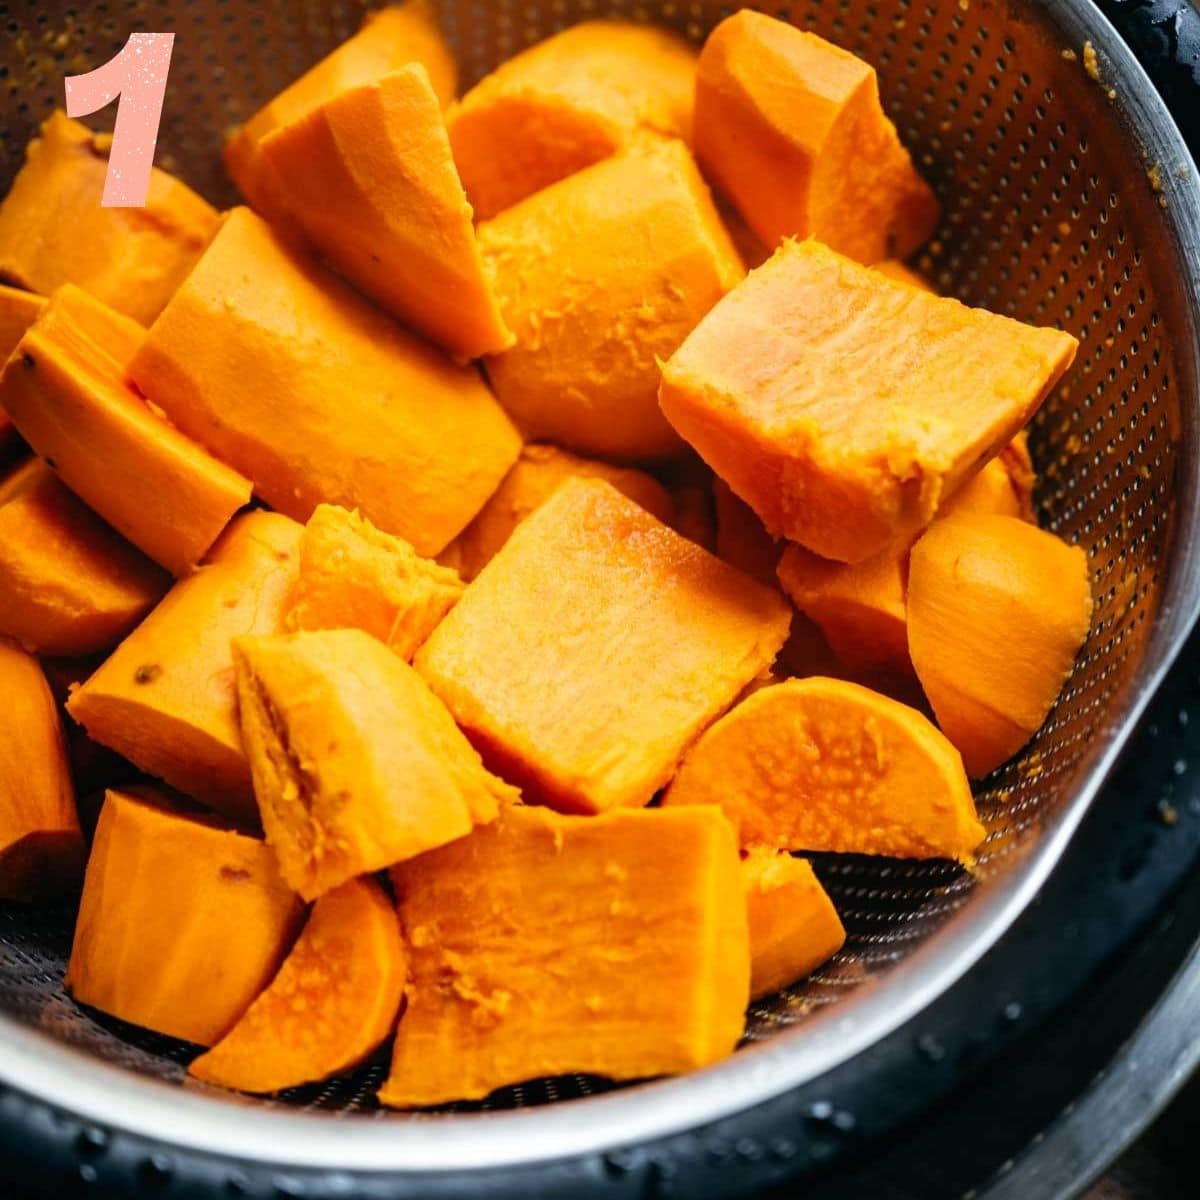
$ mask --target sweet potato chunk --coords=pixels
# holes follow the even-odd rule
[[[476,241],[471,212],[455,167],[439,103],[424,65],[413,63],[382,79],[344,91],[271,134],[262,143],[262,152],[282,190],[291,215],[326,262],[390,312],[460,360],[510,348],[514,340],[501,317]]]
[[[472,580],[504,545],[515,528],[548,498],[565,480],[576,477],[603,479],[660,520],[670,523],[675,512],[671,497],[654,478],[642,471],[579,457],[552,445],[532,444],[527,446],[496,492],[471,523],[443,554],[442,561],[455,567],[464,579]]]
[[[763,14],[743,9],[719,24],[708,37],[699,60],[695,102],[695,145],[701,164],[767,247],[775,247],[783,237],[813,235],[831,248],[865,263],[908,255],[932,235],[940,215],[936,198],[918,173],[882,107],[875,70],[864,61],[815,35]]]
[[[942,730],[960,752],[971,777],[983,777],[1017,752],[1041,725],[1060,692],[1089,629],[1092,610],[1089,568],[1085,552],[1026,522],[1006,516],[961,513],[935,522],[916,544],[911,554],[908,602],[909,645],[913,664]]]
[[[235,208],[194,271],[154,325],[129,367],[131,378],[181,429],[250,477],[258,494],[275,509],[304,522],[322,501],[358,509],[379,528],[409,540],[420,554],[438,554],[478,511],[520,453],[521,438],[474,369],[456,366],[425,342],[413,336],[328,271],[298,255],[252,212]]]
[[[129,632],[166,592],[170,579],[80,502],[41,460],[33,459],[0,488],[0,635],[7,635],[36,654],[60,656],[86,656],[109,650]]]
[[[35,658],[0,637],[0,694],[3,698],[4,716],[0,723],[0,898],[27,901],[50,898],[77,887],[82,876],[84,853],[69,765],[58,711],[43,671]]]
[[[488,773],[445,709],[414,670],[375,639],[356,629],[239,640],[234,643],[241,722],[263,825],[288,884],[310,900],[356,876],[378,870],[468,834],[475,825],[494,820],[501,804],[516,800],[517,792]]]
[[[464,584],[456,572],[417,555],[408,543],[377,530],[359,515],[334,506],[320,505],[306,526],[300,545],[300,571],[284,625],[288,631],[306,631],[354,628],[366,631],[407,661],[461,596]]]
[[[665,796],[663,805],[719,804],[734,823],[743,846],[763,845],[780,849],[890,855],[915,858],[945,857],[969,863],[985,832],[978,820],[960,756],[947,739],[918,711],[853,683],[817,677],[790,681],[758,691],[711,727],[691,749]]]
[[[762,848],[751,851],[741,864],[746,889],[751,958],[751,997],[756,998],[771,994],[810,974],[840,950],[845,942],[845,931],[835,908],[808,862],[777,851]]]
[[[584,813],[646,804],[669,777],[686,747],[775,657],[788,629],[789,609],[781,595],[758,584],[675,533],[602,480],[570,480],[521,525],[417,654],[414,664],[496,769],[546,804]]]
[[[974,476],[943,503],[939,509],[939,517],[961,512],[1011,516],[1035,523],[1033,492],[1037,477],[1029,454],[1027,435],[1023,430]]]
[[[682,445],[658,408],[659,360],[670,356],[713,304],[745,274],[686,146],[677,141],[655,140],[566,178],[480,226],[479,239],[507,323],[517,337],[516,347],[486,360],[487,372],[501,402],[530,438],[549,440],[583,453],[622,459],[647,459],[679,453]]]
[[[467,193],[479,219],[487,219],[536,192],[624,148],[647,132],[682,138],[690,137],[696,53],[685,41],[662,29],[620,21],[587,21],[571,27],[509,59],[467,93],[448,113],[450,140]]]
[[[162,602],[70,699],[68,710],[96,742],[112,748],[144,770],[203,803],[243,822],[258,823],[251,778],[238,727],[231,639],[243,635],[277,633],[297,574],[301,527],[279,514],[252,512],[237,519],[216,546],[206,566],[176,585]]]
[[[274,130],[300,119],[305,113],[346,90],[376,81],[412,62],[425,66],[435,93],[443,107],[453,99],[457,85],[457,65],[438,28],[434,11],[428,0],[413,0],[368,14],[360,30],[281,92],[232,134],[225,144],[224,163],[230,176],[253,207],[276,224],[288,222],[287,199],[271,167],[262,154],[261,144]]]
[[[280,879],[273,855],[264,842],[150,802],[146,797],[110,790],[100,816],[89,861],[65,986],[76,1000],[144,1028],[206,1046],[223,1038],[274,976],[302,919],[302,904]]]
[[[46,302],[44,298],[33,293],[15,288],[0,285],[0,367],[7,360],[26,331],[43,309]],[[21,441],[9,416],[0,402],[0,462],[5,462],[19,456]]]
[[[145,333],[138,325],[70,284],[55,293],[45,309],[23,337],[0,377],[0,400],[26,441],[55,469],[65,484],[129,541],[173,574],[184,575],[203,557],[237,510],[250,501],[250,481],[214,458],[162,418],[125,382],[124,367]]]
[[[189,1074],[204,1082],[255,1093],[267,1093],[323,1079],[356,1066],[389,1036],[395,1025],[405,986],[405,955],[394,905],[380,886],[370,879],[352,880],[318,899],[298,940],[272,982],[216,1046],[189,1064]]]
[[[96,134],[56,110],[41,127],[41,136],[29,144],[26,161],[0,207],[0,280],[47,295],[66,283],[77,284],[105,304],[145,325],[154,319],[195,262],[216,230],[219,215],[202,197],[162,170],[153,168],[145,207],[102,207],[101,202],[111,136]]]
[[[515,807],[470,836],[396,867],[392,873],[410,956],[408,1007],[398,1029],[391,1074],[379,1092],[382,1103],[400,1108],[484,1097],[498,1087],[537,1077],[578,1071],[629,1080],[701,1068],[731,1053],[741,1033],[750,977],[746,909],[736,848],[729,824],[716,809],[619,811],[595,817],[565,817],[539,808]]]
[[[919,291],[853,263],[814,241],[786,244],[711,311],[665,366],[659,400],[670,422],[757,513],[771,534],[786,537],[827,558],[857,563],[928,524],[939,504],[1020,430],[1072,361],[1077,342],[1063,331],[1037,328]]]

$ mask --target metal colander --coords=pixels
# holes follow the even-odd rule
[[[1026,752],[980,788],[977,802],[990,833],[974,876],[947,865],[838,857],[817,864],[848,926],[847,947],[809,981],[752,1006],[743,1048],[728,1062],[694,1076],[615,1090],[577,1076],[508,1088],[484,1104],[415,1115],[379,1112],[372,1098],[385,1064],[370,1064],[353,1077],[263,1101],[233,1097],[184,1081],[188,1047],[79,1009],[61,991],[73,913],[5,907],[0,916],[0,1079],[93,1120],[118,1123],[169,1144],[306,1166],[436,1170],[543,1160],[685,1129],[782,1093],[868,1047],[947,988],[994,942],[1045,879],[1183,638],[1196,606],[1198,306],[1200,205],[1194,166],[1150,83],[1098,11],[1083,0],[1034,4],[1019,0],[809,0],[769,10],[863,55],[878,67],[886,105],[945,207],[943,226],[918,265],[948,294],[1031,322],[1060,325],[1082,339],[1076,366],[1036,419],[1033,435],[1042,523],[1086,548],[1097,600],[1092,631],[1060,703]],[[360,24],[357,3],[109,0],[91,5],[11,0],[0,4],[1,173],[6,187],[37,124],[62,100],[62,78],[108,60],[133,29],[174,30],[177,36],[157,160],[221,205],[236,199],[218,161],[222,134]],[[468,85],[510,54],[576,20],[599,15],[659,20],[697,41],[731,8],[686,0],[446,0],[438,6]]]

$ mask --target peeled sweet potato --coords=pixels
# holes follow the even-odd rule
[[[217,228],[218,213],[196,193],[162,170],[153,168],[145,207],[103,207],[100,202],[106,174],[110,136],[97,134],[55,110],[42,126],[39,137],[29,144],[26,161],[0,207],[0,280],[47,296],[67,282],[79,285],[100,301],[145,325],[153,320],[196,261]]]
[[[305,926],[276,976],[226,1035],[217,1044],[190,1064],[188,1074],[209,1084],[264,1094],[320,1080],[358,1065],[390,1035],[395,1025],[405,987],[405,957],[395,907],[380,885],[369,879],[351,880],[317,900]]]
[[[737,827],[741,845],[920,858],[943,857],[969,863],[985,832],[977,818],[969,784],[958,751],[920,712],[851,682],[816,677],[789,681],[757,691],[709,729],[690,750],[664,797],[664,806],[719,804]]]
[[[686,145],[657,138],[562,180],[479,226],[479,241],[507,323],[518,339],[514,348],[486,359],[486,370],[498,397],[529,438],[548,440],[585,454],[630,461],[676,455],[683,447],[657,406],[659,360],[671,355],[710,307],[745,274]]]
[[[687,139],[690,135],[696,59],[695,50],[674,34],[645,25],[616,21],[587,21],[574,25],[508,60],[469,91],[448,113],[450,140],[467,193],[479,219],[488,219],[536,192],[623,149],[647,132]]]
[[[532,798],[569,811],[598,813],[616,806],[644,806],[668,779],[688,744],[774,659],[788,631],[789,609],[779,592],[764,588],[669,529],[606,482],[573,478],[521,524],[415,656],[414,664],[497,771],[528,790]]]
[[[741,863],[746,892],[751,956],[751,997],[757,998],[774,993],[806,976],[838,952],[845,942],[845,931],[834,906],[808,862],[771,849],[753,849]]]
[[[13,479],[0,486],[0,632],[36,654],[58,656],[85,656],[108,650],[129,633],[168,589],[169,577],[112,530],[70,492],[43,461],[35,458],[21,468]]]
[[[273,131],[302,117],[305,113],[350,88],[371,83],[413,62],[421,63],[427,71],[434,91],[443,107],[453,99],[457,85],[457,65],[438,29],[433,6],[426,0],[413,0],[368,14],[360,30],[297,79],[231,134],[224,147],[224,163],[230,176],[253,207],[275,224],[286,224],[288,217],[287,197],[262,153],[261,144]]]
[[[568,479],[576,477],[603,479],[662,521],[670,523],[675,512],[671,496],[653,477],[637,469],[616,466],[597,460],[582,458],[549,444],[531,444],[526,447],[495,493],[472,522],[444,552],[440,559],[453,567],[468,581],[474,579],[505,543],[515,528]]]
[[[729,1055],[741,1034],[749,980],[746,906],[731,826],[716,809],[620,811],[593,817],[564,817],[543,809],[516,806],[470,836],[399,866],[392,871],[410,962],[408,1005],[397,1034],[391,1073],[378,1094],[385,1105],[408,1107],[484,1097],[496,1088],[540,1076],[578,1071],[631,1080],[699,1068]]]
[[[236,689],[231,641],[234,637],[278,632],[297,574],[301,527],[283,515],[254,511],[237,519],[218,543],[205,566],[175,585],[165,598],[72,697],[67,709],[96,742],[114,749],[142,769],[201,802],[245,823],[258,823],[250,771],[237,722]]]
[[[239,639],[234,643],[241,724],[263,826],[287,882],[306,899],[312,899],[356,876],[378,870],[468,834],[477,825],[494,820],[501,805],[515,801],[518,792],[489,774],[446,710],[414,670],[379,642],[358,629]]]
[[[145,334],[141,327],[71,284],[58,290],[22,339],[0,376],[0,400],[24,438],[56,471],[64,483],[123,536],[174,575],[186,574],[205,555],[237,510],[250,501],[250,482],[178,431],[144,401],[124,379],[125,365]]]
[[[77,887],[82,876],[84,853],[74,793],[58,711],[43,671],[35,658],[0,637],[0,692],[4,705],[4,716],[0,723],[0,898],[29,901],[54,897]]]
[[[842,257],[816,242],[787,243],[709,312],[664,368],[659,402],[674,427],[756,512],[770,533],[798,542],[823,557],[858,563],[925,526],[943,501],[1019,431],[1073,360],[1077,342],[1067,332],[1030,326],[916,290]]]
[[[153,803],[149,797],[110,790],[100,816],[89,861],[66,979],[67,989],[76,1000],[143,1028],[206,1046],[224,1037],[275,975],[301,922],[302,904],[279,877],[273,854],[263,841],[223,829],[199,817]]]
[[[933,234],[940,214],[933,191],[920,177],[881,105],[875,69],[860,59],[821,38],[774,17],[744,9],[722,21],[707,38],[698,63],[695,104],[695,140],[697,157],[718,188],[729,196],[758,237],[772,249],[784,238],[814,236],[835,250],[864,263],[908,255]]]
[[[944,734],[958,749],[971,777],[982,777],[1016,753],[1040,727],[1061,690],[1090,627],[1092,608],[1089,567],[1085,552],[1026,522],[1010,517],[967,512],[936,521],[912,549],[908,598],[908,636],[913,665]]]
[[[522,440],[475,370],[453,364],[435,349],[409,333],[324,268],[302,257],[247,208],[233,209],[203,258],[151,329],[128,369],[133,381],[181,429],[248,476],[266,503],[301,522],[323,501],[357,509],[379,529],[406,538],[420,554],[437,555],[477,512],[518,457]]]

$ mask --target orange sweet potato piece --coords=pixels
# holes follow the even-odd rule
[[[786,243],[707,315],[665,366],[659,402],[674,427],[757,513],[771,534],[786,537],[829,559],[859,562],[928,524],[939,504],[1019,431],[1072,361],[1077,341],[1066,332],[1037,328],[919,291],[850,261],[816,242]]]
[[[218,543],[205,566],[175,585],[165,598],[72,697],[67,709],[95,741],[115,750],[142,769],[209,806],[244,822],[258,822],[250,772],[238,726],[231,638],[277,632],[297,575],[301,527],[282,515],[255,511],[238,518]]]
[[[196,193],[162,170],[153,168],[145,207],[103,207],[101,203],[110,137],[95,133],[56,110],[41,127],[41,135],[28,146],[26,162],[0,207],[0,281],[47,295],[66,283],[75,283],[104,303],[143,324],[150,324],[191,268],[217,228],[218,213]]]
[[[173,810],[165,798],[162,807],[141,795],[109,791],[101,812],[87,870],[66,980],[67,989],[77,1001],[144,1028],[206,1046],[223,1039],[275,974],[301,921],[302,905],[280,879],[274,857],[263,841],[221,828],[199,817]]]
[[[504,545],[515,528],[548,498],[567,479],[578,477],[603,479],[660,520],[670,522],[674,514],[672,498],[659,482],[645,472],[579,457],[549,444],[532,444],[527,446],[496,492],[470,524],[443,555],[443,561],[455,566],[464,579],[472,580]]]
[[[762,848],[751,851],[741,864],[746,891],[751,957],[751,997],[758,998],[775,992],[808,975],[842,949],[846,935],[836,909],[807,861],[776,851]]]
[[[83,871],[84,850],[59,714],[42,668],[34,657],[0,637],[0,692],[4,705],[4,716],[0,723],[0,898],[29,901],[56,896],[77,887]]]
[[[0,377],[0,400],[24,438],[52,466],[67,486],[146,555],[176,575],[186,574],[211,547],[236,511],[250,501],[250,482],[164,421],[124,380],[124,366],[145,333],[136,323],[103,305],[80,289],[68,284],[58,291],[23,337]]]
[[[475,86],[448,113],[449,136],[467,194],[479,219],[488,219],[534,193],[627,147],[647,132],[687,139],[690,135],[696,59],[694,48],[672,33],[644,25],[617,21],[586,21],[573,26],[511,58]]]
[[[919,858],[944,857],[969,863],[985,832],[976,815],[970,788],[958,751],[923,715],[911,708],[851,682],[816,677],[789,681],[756,692],[702,735],[685,759],[664,798],[664,806],[719,804],[738,828],[741,845]]]
[[[286,223],[289,215],[286,196],[262,150],[262,143],[272,132],[303,117],[305,113],[346,90],[376,81],[412,62],[420,63],[426,68],[435,94],[443,107],[453,99],[457,85],[457,65],[438,28],[434,11],[428,0],[413,0],[368,14],[361,29],[280,93],[231,134],[224,147],[224,163],[230,176],[252,206],[274,223]]]
[[[385,644],[407,661],[460,597],[464,584],[456,572],[417,555],[408,543],[377,530],[360,515],[334,506],[320,505],[307,525],[300,543],[300,570],[284,625],[289,631],[313,631],[357,627]]]
[[[882,107],[875,70],[857,57],[812,34],[760,13],[742,10],[720,23],[708,37],[698,61],[695,106],[695,145],[702,166],[766,246],[775,247],[783,237],[814,235],[833,249],[865,263],[908,255],[932,235],[940,215],[937,200],[917,171]]]
[[[1092,602],[1088,561],[1083,551],[1028,523],[1011,517],[964,512],[935,522],[912,549],[908,599],[908,635],[913,664],[943,732],[958,749],[971,777],[982,777],[1016,753],[1038,729],[1057,698],[1091,625]]]
[[[0,367],[8,359],[29,326],[38,317],[46,302],[44,298],[28,291],[0,285]],[[0,402],[0,463],[20,456],[21,441],[9,416]]]
[[[424,65],[413,63],[384,78],[343,92],[272,133],[262,143],[262,152],[280,186],[293,219],[328,264],[399,319],[462,361],[509,348],[515,340],[501,317],[476,240],[471,211],[455,168],[439,102]]]
[[[359,630],[338,630],[276,637],[242,638],[234,643],[241,723],[264,830],[278,857],[283,876],[305,899],[312,899],[358,875],[381,869],[460,837],[496,817],[500,805],[515,801],[517,792],[485,771],[477,754],[417,673],[378,641]]]
[[[420,554],[437,555],[477,512],[520,453],[520,437],[475,370],[455,365],[426,343],[412,335],[329,272],[295,252],[251,211],[234,209],[199,264],[154,325],[128,368],[132,379],[184,431],[251,478],[258,494],[273,508],[304,522],[322,501],[357,509],[381,530],[406,538]]]
[[[317,900],[305,927],[273,981],[217,1044],[190,1064],[188,1073],[204,1082],[255,1093],[267,1093],[323,1079],[358,1065],[393,1032],[405,987],[405,955],[395,908],[379,884],[367,878],[348,882]]]
[[[497,1087],[544,1075],[581,1071],[623,1080],[695,1070],[729,1055],[741,1034],[749,980],[747,918],[737,853],[730,825],[716,809],[620,811],[593,817],[567,817],[533,807],[513,807],[493,824],[434,852],[407,861],[392,872],[410,958],[409,1002],[396,1039],[391,1073],[378,1094],[385,1105],[405,1107],[484,1097]]]
[[[1012,516],[1035,523],[1033,491],[1037,479],[1028,448],[1027,435],[1023,430],[972,478],[947,499],[939,509],[939,517],[966,511],[985,514]]]
[[[43,461],[34,458],[0,489],[0,635],[7,635],[35,654],[78,657],[109,650],[129,632],[168,590],[169,578],[97,517],[66,488]]]
[[[686,747],[775,657],[788,629],[789,609],[780,594],[759,585],[674,532],[602,480],[573,479],[521,524],[417,654],[414,664],[496,769],[551,806],[584,813],[646,804],[669,777]]]
[[[479,240],[507,323],[517,337],[516,347],[486,360],[487,373],[500,400],[530,438],[549,440],[586,454],[629,460],[649,459],[678,453],[683,447],[657,407],[659,360],[671,355],[710,307],[745,273],[687,148],[679,141],[655,140],[592,166],[537,193],[479,227]]]

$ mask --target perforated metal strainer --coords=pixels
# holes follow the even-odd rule
[[[614,1090],[579,1076],[508,1089],[482,1105],[423,1115],[380,1113],[372,1100],[384,1064],[372,1064],[350,1079],[262,1102],[184,1085],[189,1048],[81,1011],[61,991],[72,913],[0,909],[0,1082],[76,1115],[170,1147],[288,1167],[419,1173],[543,1164],[692,1128],[781,1094],[861,1052],[940,995],[990,947],[1044,881],[1183,640],[1200,597],[1197,388],[1200,377],[1200,190],[1186,147],[1145,74],[1097,9],[1084,1],[810,0],[770,10],[864,55],[879,68],[885,102],[946,208],[943,227],[920,264],[941,289],[972,304],[1074,332],[1083,341],[1075,368],[1036,420],[1033,440],[1044,523],[1088,550],[1097,601],[1094,623],[1074,676],[1042,732],[1021,757],[986,783],[978,802],[990,834],[974,878],[945,865],[843,858],[818,864],[850,932],[846,949],[807,983],[752,1007],[744,1046],[731,1061],[691,1077]],[[7,186],[39,121],[62,99],[62,75],[83,72],[112,56],[133,29],[174,30],[177,38],[157,159],[219,204],[235,200],[217,156],[223,133],[359,25],[358,3],[110,0],[90,6],[11,0],[0,4],[1,185]],[[730,8],[708,3],[577,0],[448,0],[438,6],[468,84],[513,52],[576,20],[597,15],[659,20],[698,41]]]

